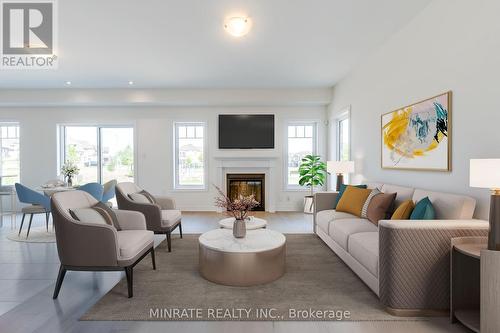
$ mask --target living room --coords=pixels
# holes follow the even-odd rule
[[[68,3],[52,0],[25,2],[2,0],[2,62],[0,68],[1,223],[0,234],[0,332],[161,331],[169,330],[192,331],[238,330],[247,331],[339,331],[498,332],[500,224],[498,106],[495,79],[499,76],[500,24],[496,18],[500,5],[497,1],[420,0],[409,3],[390,0],[374,3],[365,0],[296,2],[267,1],[155,1],[145,4],[123,1]]]

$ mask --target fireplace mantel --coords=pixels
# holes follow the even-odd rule
[[[216,183],[221,189],[226,190],[226,175],[233,173],[243,174],[244,173],[261,173],[265,174],[266,181],[265,184],[265,203],[266,211],[271,212],[275,212],[275,204],[279,186],[279,182],[276,175],[276,166],[277,168],[279,158],[274,156],[262,157],[245,156],[237,157],[231,157],[217,156],[213,157],[217,173],[216,177],[217,181]]]

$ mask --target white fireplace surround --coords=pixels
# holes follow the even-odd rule
[[[276,196],[278,195],[279,183],[279,177],[277,177],[276,172],[277,162],[278,158],[274,157],[215,157],[216,171],[217,176],[216,183],[225,193],[226,189],[227,174],[242,174],[246,173],[253,174],[258,173],[265,174],[265,187],[264,191],[265,195],[265,203],[266,211],[271,212],[276,212]],[[218,212],[222,211],[219,207]]]

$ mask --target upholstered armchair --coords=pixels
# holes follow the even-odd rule
[[[117,225],[104,223],[98,218],[76,219],[74,213],[96,205],[98,201],[88,193],[77,190],[54,193],[51,198],[51,204],[56,236],[57,249],[61,264],[53,296],[55,300],[59,293],[66,271],[117,271],[124,270],[126,274],[129,298],[133,296],[133,267],[150,252],[154,269],[156,269],[155,262],[153,232],[147,230],[144,216],[140,212],[113,210],[116,216]]]
[[[168,247],[168,251],[171,252],[171,234],[174,229],[179,228],[180,237],[182,238],[181,212],[175,208],[175,201],[171,198],[168,197],[154,196],[153,202],[146,200],[133,200],[134,194],[138,194],[143,190],[133,183],[129,182],[124,182],[116,185],[116,198],[119,209],[138,211],[144,214],[146,218],[147,229],[152,231],[156,234],[165,234],[167,239]]]

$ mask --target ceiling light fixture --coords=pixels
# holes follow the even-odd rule
[[[231,35],[235,37],[241,37],[247,35],[250,30],[251,26],[251,22],[250,18],[246,17],[233,16],[235,17],[230,17],[225,19],[224,25],[224,29]]]
[[[128,81],[129,86],[130,85],[134,85],[134,81]]]
[[[73,83],[70,81],[66,81],[65,84],[69,86],[70,85]]]

